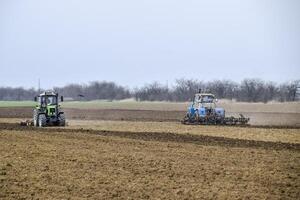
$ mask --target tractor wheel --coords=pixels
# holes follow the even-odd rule
[[[59,126],[65,126],[65,118],[64,114],[60,114],[59,117]]]
[[[34,110],[33,115],[33,124],[36,128],[38,125],[38,114],[37,110]]]
[[[38,118],[38,123],[39,127],[43,127],[46,126],[46,118],[45,114],[40,114]]]

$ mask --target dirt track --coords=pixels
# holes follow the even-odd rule
[[[114,109],[80,109],[66,108],[64,110],[68,119],[93,120],[115,120],[138,121],[180,121],[183,117],[185,115],[185,111],[168,111],[146,110],[136,110]],[[251,118],[250,122],[252,125],[289,126],[300,126],[300,113],[276,113],[268,112],[262,113],[256,112],[248,113],[241,113],[246,116]],[[0,108],[0,118],[32,118],[32,108]],[[228,115],[232,115],[237,116],[237,113],[228,113]]]

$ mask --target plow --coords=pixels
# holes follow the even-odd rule
[[[193,101],[186,114],[182,120],[182,124],[191,125],[232,125],[230,126],[237,125],[244,126],[248,125],[250,118],[248,118],[241,114],[239,114],[239,117],[229,116],[225,116],[225,109],[217,106],[216,102],[217,103],[218,101],[213,94],[209,93],[201,93],[201,91],[198,92],[200,93],[196,93],[194,97]]]

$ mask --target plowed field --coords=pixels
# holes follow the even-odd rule
[[[68,127],[49,127],[45,128],[25,127],[21,126],[17,123],[23,118],[31,118],[32,108],[0,108],[0,199],[298,199],[300,195],[300,144],[299,113],[278,113],[287,117],[280,120],[281,124],[275,122],[281,118],[268,118],[261,124],[255,124],[249,127],[189,126],[179,124],[183,111],[136,110],[90,109],[66,109]],[[270,112],[262,113],[251,113],[255,115],[270,115],[275,114]],[[284,122],[291,119],[295,120],[290,125]]]

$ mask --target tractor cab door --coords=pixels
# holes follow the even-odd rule
[[[38,99],[39,105],[44,108],[45,106],[46,108],[47,102],[46,96],[39,96]]]

